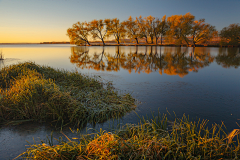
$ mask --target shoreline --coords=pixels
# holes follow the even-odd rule
[[[159,44],[104,44],[106,45],[100,44],[91,44],[89,45],[75,45],[78,46],[160,46],[175,47],[194,47],[193,45],[182,45],[166,44],[161,44],[163,45]],[[240,47],[240,44],[239,46],[227,45],[226,46],[220,45],[195,45],[195,47],[224,47],[230,48],[235,47]]]
[[[88,45],[75,45],[77,46],[159,46],[176,47],[194,47],[193,45],[188,45],[184,44],[180,45],[168,44],[153,44],[139,43],[141,44],[130,43],[126,44],[122,43],[122,44],[113,43],[109,42],[111,43],[106,42],[105,45],[104,45],[101,43],[95,42],[95,43],[93,42],[92,44]],[[31,45],[34,44],[32,45],[40,44],[38,45],[47,44],[71,44],[69,43],[54,43],[48,42],[50,43],[0,43],[0,45]],[[224,48],[228,47],[226,48],[240,47],[240,45],[236,46],[230,45],[226,45],[212,44],[206,45],[208,44],[197,44],[199,45],[195,45],[195,47],[226,47]]]

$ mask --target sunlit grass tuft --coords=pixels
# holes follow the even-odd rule
[[[239,132],[234,131],[229,134],[225,133],[224,125],[213,124],[211,128],[208,129],[207,125],[207,120],[191,121],[185,116],[180,119],[176,118],[174,122],[169,122],[166,115],[154,117],[149,120],[142,118],[138,125],[128,124],[113,132],[108,132],[100,130],[100,132],[94,135],[82,135],[78,138],[71,138],[67,137],[68,141],[67,142],[60,139],[58,145],[54,145],[50,142],[48,146],[46,143],[30,145],[26,152],[22,153],[19,157],[26,159],[80,159],[100,159],[104,160],[111,159],[153,159],[151,160],[160,159],[236,159],[240,159],[240,153]]]
[[[24,120],[49,121],[56,121],[62,125],[68,123],[74,123],[78,125],[90,122],[101,122],[107,120],[107,119],[121,116],[135,108],[134,102],[135,100],[129,94],[119,95],[114,89],[109,82],[105,85],[95,78],[91,78],[80,74],[76,72],[70,72],[62,70],[58,70],[45,66],[40,66],[33,63],[26,62],[24,63],[3,68],[0,73],[0,121],[17,120]]]

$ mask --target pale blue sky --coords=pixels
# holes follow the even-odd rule
[[[144,17],[151,15],[160,18],[164,15],[170,16],[178,14],[185,14],[189,12],[194,15],[196,19],[205,18],[206,22],[216,26],[217,31],[233,23],[240,23],[240,0],[160,0],[82,0],[0,0],[0,43],[9,42],[32,42],[55,41],[70,41],[66,35],[66,30],[78,21],[90,21],[94,19],[118,18],[122,21],[127,19],[130,15],[134,17],[142,15]]]

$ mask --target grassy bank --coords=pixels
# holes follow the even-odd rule
[[[141,119],[139,125],[128,124],[113,132],[109,132],[101,131],[94,135],[82,135],[78,138],[70,138],[63,134],[68,139],[66,142],[59,138],[59,144],[54,145],[50,139],[49,144],[43,143],[30,145],[26,152],[22,153],[18,158],[29,159],[64,159],[68,160],[73,159],[81,160],[86,159],[101,159],[105,160],[110,159],[120,159],[124,160],[135,159],[153,159],[151,160],[160,159],[214,159],[239,159],[240,157],[239,129],[235,129],[229,134],[226,133],[223,124],[219,125],[213,124],[211,128],[206,127],[208,121],[204,120],[195,122],[189,121],[189,119],[184,116],[180,119],[175,119],[175,121],[170,123],[165,115],[161,116],[154,117],[150,120]]]
[[[90,122],[101,122],[108,119],[121,116],[135,108],[134,101],[130,94],[119,95],[114,89],[110,83],[103,84],[95,78],[91,78],[80,74],[76,72],[70,72],[62,70],[56,70],[50,67],[45,66],[41,66],[31,62],[28,62],[20,64],[14,65],[7,67],[1,69],[0,76],[0,122],[24,120],[47,121],[53,121],[59,124],[73,123],[78,125]]]

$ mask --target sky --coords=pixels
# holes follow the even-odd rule
[[[216,27],[219,32],[222,28],[234,23],[240,23],[240,0],[163,0],[0,0],[0,43],[33,43],[59,41],[70,41],[67,35],[67,29],[72,27],[73,24],[77,22],[91,21],[95,19],[118,18],[122,21],[127,20],[129,16],[136,17],[143,16],[141,17],[146,17],[150,15],[160,18],[165,15],[168,17],[172,15],[183,15],[189,12],[195,16],[196,20],[204,18],[206,22]]]

